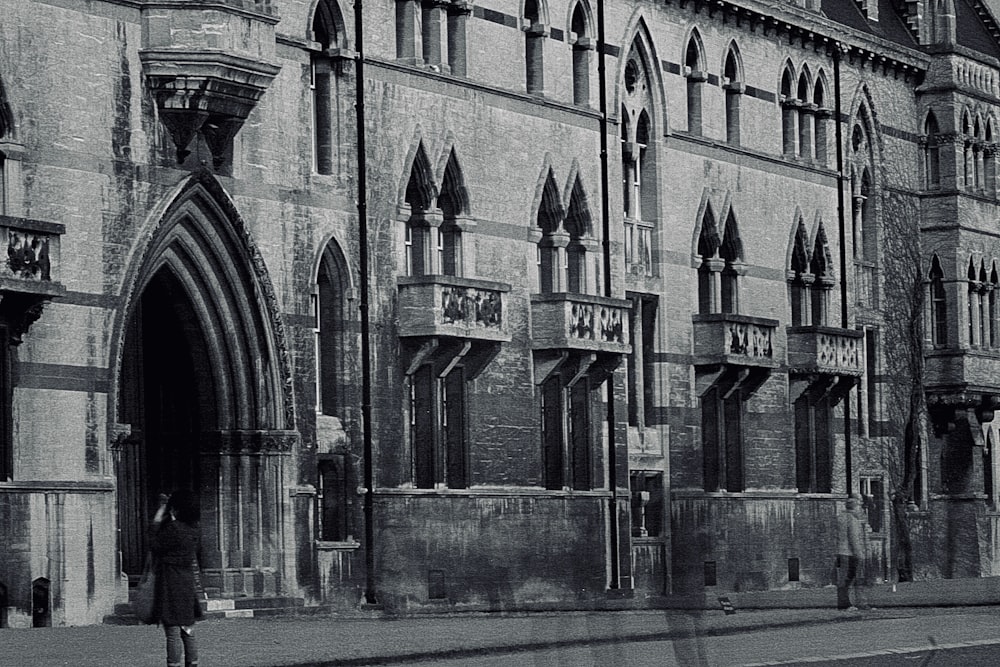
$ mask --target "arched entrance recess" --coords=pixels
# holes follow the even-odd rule
[[[286,564],[283,560],[287,501],[284,460],[295,444],[287,357],[279,321],[273,315],[273,296],[263,265],[232,202],[209,174],[194,175],[167,208],[134,273],[133,289],[121,319],[115,404],[119,432],[129,433],[115,444],[122,570],[137,575],[146,551],[146,529],[159,493],[186,487],[195,491],[201,503],[202,562],[205,585],[228,595],[264,595],[278,593]]]

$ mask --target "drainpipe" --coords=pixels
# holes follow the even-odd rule
[[[836,43],[834,47],[833,56],[835,97],[835,108],[834,112],[836,144],[837,174],[839,251],[841,282],[841,327],[845,329],[849,327],[848,308],[848,280],[846,242],[847,235],[846,224],[846,214],[844,206],[845,186],[845,178],[843,148],[843,139],[841,119],[841,83],[840,68],[842,44]],[[849,396],[844,398],[844,418],[846,493],[851,494],[853,487],[851,416],[851,402]]]
[[[362,0],[355,2],[355,75],[358,185],[357,202],[359,229],[360,314],[362,377],[362,421],[364,496],[363,503],[365,546],[365,601],[370,604],[376,603],[375,588],[375,560],[373,502],[373,464],[371,380],[371,364],[369,306],[369,291],[370,287],[368,238],[365,121],[363,6]]]
[[[612,297],[611,245],[610,232],[609,170],[607,92],[605,58],[605,27],[604,0],[597,0],[597,47],[599,90],[601,193],[603,246],[603,289],[605,296]],[[608,378],[609,385],[607,394],[608,454],[609,485],[611,492],[609,512],[610,549],[611,555],[611,589],[618,589],[620,585],[620,550],[617,505],[617,463],[615,433],[614,375],[613,371]]]

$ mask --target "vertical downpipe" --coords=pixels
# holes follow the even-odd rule
[[[597,0],[597,45],[600,125],[601,209],[603,241],[603,289],[605,296],[612,297],[612,278],[610,224],[608,132],[607,94],[605,59],[605,29],[604,0]],[[608,376],[607,400],[608,454],[609,485],[611,493],[609,504],[609,517],[611,572],[610,589],[620,589],[620,550],[617,505],[617,462],[615,433],[614,372]]]
[[[840,267],[841,279],[841,327],[845,329],[849,327],[848,308],[848,280],[846,242],[846,224],[844,203],[845,189],[845,171],[843,151],[843,137],[841,119],[841,82],[840,69],[842,44],[838,43],[834,47],[833,56],[835,96],[835,108],[834,113],[836,142],[838,209]],[[852,493],[853,483],[851,422],[851,403],[850,396],[844,398],[845,474],[845,489],[848,494]]]
[[[359,229],[360,316],[362,375],[362,412],[364,499],[363,506],[365,541],[365,601],[370,604],[376,603],[375,586],[375,558],[373,504],[373,449],[371,427],[371,356],[369,310],[369,294],[370,286],[367,205],[365,102],[363,11],[363,0],[355,2],[355,45],[356,49],[355,70],[355,103],[357,134],[357,159],[358,183],[357,202]]]

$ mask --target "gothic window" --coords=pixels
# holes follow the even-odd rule
[[[703,314],[714,313],[738,313],[740,308],[739,300],[739,283],[745,268],[742,243],[734,213],[730,210],[721,238],[711,207],[707,206],[704,214],[698,245],[700,264],[698,270],[699,312]]]
[[[781,106],[782,138],[782,152],[786,155],[797,155],[797,143],[798,132],[797,127],[798,115],[797,110],[798,102],[793,91],[793,76],[791,65],[787,64],[783,72],[781,78],[779,102]]]
[[[986,318],[988,325],[989,334],[985,342],[990,348],[995,349],[1000,348],[1000,318],[1000,310],[998,310],[998,289],[1000,289],[1000,279],[995,263],[991,268],[989,278],[986,284],[987,300],[987,307]]]
[[[627,359],[629,426],[641,428],[655,425],[655,356],[657,297],[653,295],[629,294],[632,307],[630,315],[630,342],[632,352]]]
[[[812,285],[815,280],[815,275],[810,272],[810,262],[808,236],[804,222],[800,219],[797,225],[792,253],[790,270],[788,275],[789,281],[789,293],[791,309],[791,326],[804,326],[810,324],[811,311],[810,306]]]
[[[744,491],[743,428],[744,404],[740,387],[724,384],[716,384],[701,397],[704,490],[739,492]]]
[[[353,372],[347,362],[355,346],[350,333],[349,318],[352,311],[349,306],[350,284],[346,261],[342,251],[332,240],[322,254],[315,291],[316,349],[318,359],[317,370],[317,411],[325,415],[346,419],[346,407],[353,403],[347,395],[354,383]]]
[[[442,2],[424,1],[421,4],[421,32],[422,58],[424,63],[434,69],[440,70],[442,63],[442,47],[441,38],[443,23],[445,16],[444,6]]]
[[[620,125],[620,137],[622,154],[623,212],[625,231],[625,260],[628,271],[642,275],[653,275],[653,233],[657,212],[656,162],[654,158],[651,86],[649,81],[646,55],[637,39],[630,50],[624,72],[624,91]]]
[[[977,270],[974,261],[970,259],[967,275],[968,281],[968,342],[971,347],[982,347],[984,338],[983,334],[985,303],[984,297],[986,280],[984,268]]]
[[[542,198],[537,215],[536,222],[541,234],[537,244],[538,266],[538,287],[540,293],[553,293],[567,291],[567,247],[570,238],[560,224],[565,215],[552,171],[550,169],[543,184]]]
[[[973,132],[974,139],[972,144],[973,164],[973,183],[976,190],[982,189],[983,185],[984,166],[983,161],[984,156],[983,151],[983,127],[980,118],[977,116],[974,121]]]
[[[820,223],[810,261],[810,272],[815,278],[810,290],[811,304],[811,321],[813,325],[824,326],[828,325],[830,296],[836,280],[833,275],[833,260],[824,226]]]
[[[806,159],[811,159],[814,145],[813,130],[814,109],[809,101],[811,97],[809,89],[810,85],[808,71],[804,70],[800,75],[797,90],[797,98],[800,103],[798,109],[798,128],[799,132],[798,147],[799,156]]]
[[[963,183],[964,187],[968,189],[974,187],[974,158],[973,147],[974,139],[972,121],[967,110],[963,115]]]
[[[826,89],[821,71],[815,83],[813,92],[814,116],[814,138],[815,144],[814,155],[816,162],[823,166],[827,165],[829,161],[828,152],[828,138],[830,119],[832,115],[832,111],[826,107]]]
[[[828,393],[824,391],[806,391],[795,401],[794,410],[797,489],[803,493],[830,493],[832,489],[832,452],[833,442],[831,425],[832,407]]]
[[[578,2],[572,13],[571,30],[573,34],[572,53],[574,103],[583,106],[588,106],[590,102],[591,53],[594,48],[594,43],[590,33],[590,25],[586,5],[582,2]]]
[[[740,116],[741,106],[741,98],[745,88],[743,83],[742,66],[736,46],[733,44],[728,50],[724,67],[724,82],[723,86],[725,90],[726,138],[727,142],[734,145],[739,145],[741,141],[741,120]]]
[[[686,78],[688,131],[692,134],[702,135],[702,93],[707,77],[704,65],[704,59],[698,33],[694,31],[688,41],[685,53],[685,65],[684,74]]]
[[[987,119],[985,123],[984,138],[985,143],[982,151],[983,159],[983,185],[988,196],[995,197],[997,193],[996,190],[996,147],[994,143],[994,138],[993,123],[992,119]]]
[[[526,89],[529,94],[544,94],[544,43],[549,33],[538,0],[526,0],[524,5],[523,28],[525,35],[525,49]]]
[[[435,213],[434,208],[437,192],[431,173],[431,167],[421,142],[414,157],[405,193],[405,202],[408,207],[408,214],[404,222],[404,246],[407,250],[407,274],[417,276],[438,274],[441,269],[441,246],[439,240],[441,217]]]
[[[593,438],[592,423],[592,405],[593,395],[589,377],[584,375],[569,385],[569,378],[560,373],[556,373],[544,381],[541,390],[543,462],[544,485],[548,489],[563,489],[588,490],[593,488],[592,461]]]
[[[414,481],[417,488],[467,488],[469,475],[466,429],[466,408],[467,386],[464,367],[459,365],[451,369],[443,377],[436,374],[433,364],[424,364],[416,370],[410,378],[410,441],[413,460]]]
[[[853,126],[850,137],[850,149],[848,157],[851,177],[850,181],[852,209],[852,232],[856,302],[860,305],[871,308],[878,308],[878,285],[877,278],[878,256],[878,234],[876,208],[877,201],[873,176],[876,172],[870,115],[866,107],[859,109],[859,122]]]
[[[948,313],[947,298],[945,289],[943,272],[938,258],[935,256],[932,261],[929,277],[931,316],[931,333],[932,345],[937,348],[948,346]]]
[[[440,272],[445,275],[459,276],[464,275],[464,266],[467,260],[465,256],[465,235],[472,223],[468,193],[455,151],[452,150],[445,168],[438,204],[443,220],[440,228],[439,239],[441,262]]]
[[[593,224],[586,193],[578,175],[572,189],[564,223],[564,228],[569,237],[566,252],[567,291],[574,293],[597,293],[596,269],[598,265],[596,258],[597,242],[593,235]],[[588,261],[594,258],[594,262]]]
[[[662,471],[635,470],[630,472],[630,477],[632,532],[632,537],[659,537],[663,535],[664,509],[664,477]]]
[[[340,124],[338,97],[338,87],[344,83],[337,77],[337,64],[331,56],[331,49],[343,48],[345,42],[345,26],[336,0],[323,0],[316,5],[311,31],[312,41],[319,44],[319,50],[310,54],[310,88],[312,99],[313,170],[321,174],[333,174],[338,142],[336,134]]]
[[[933,113],[928,113],[924,126],[924,169],[927,189],[940,189],[940,132],[938,123]]]

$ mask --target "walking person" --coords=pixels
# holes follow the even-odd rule
[[[836,569],[837,607],[842,610],[855,611],[861,606],[858,583],[859,571],[865,554],[864,543],[864,529],[858,514],[859,502],[857,497],[853,495],[846,500],[845,510],[836,517],[836,531],[837,547],[835,565]],[[854,588],[854,601],[851,600],[851,588]]]
[[[157,562],[157,586],[155,606],[155,616],[166,632],[167,667],[197,667],[198,653],[193,627],[196,619],[202,616],[198,588],[199,576],[197,559],[199,540],[199,511],[191,492],[181,489],[168,497],[161,496],[160,505],[153,519],[151,550]]]

